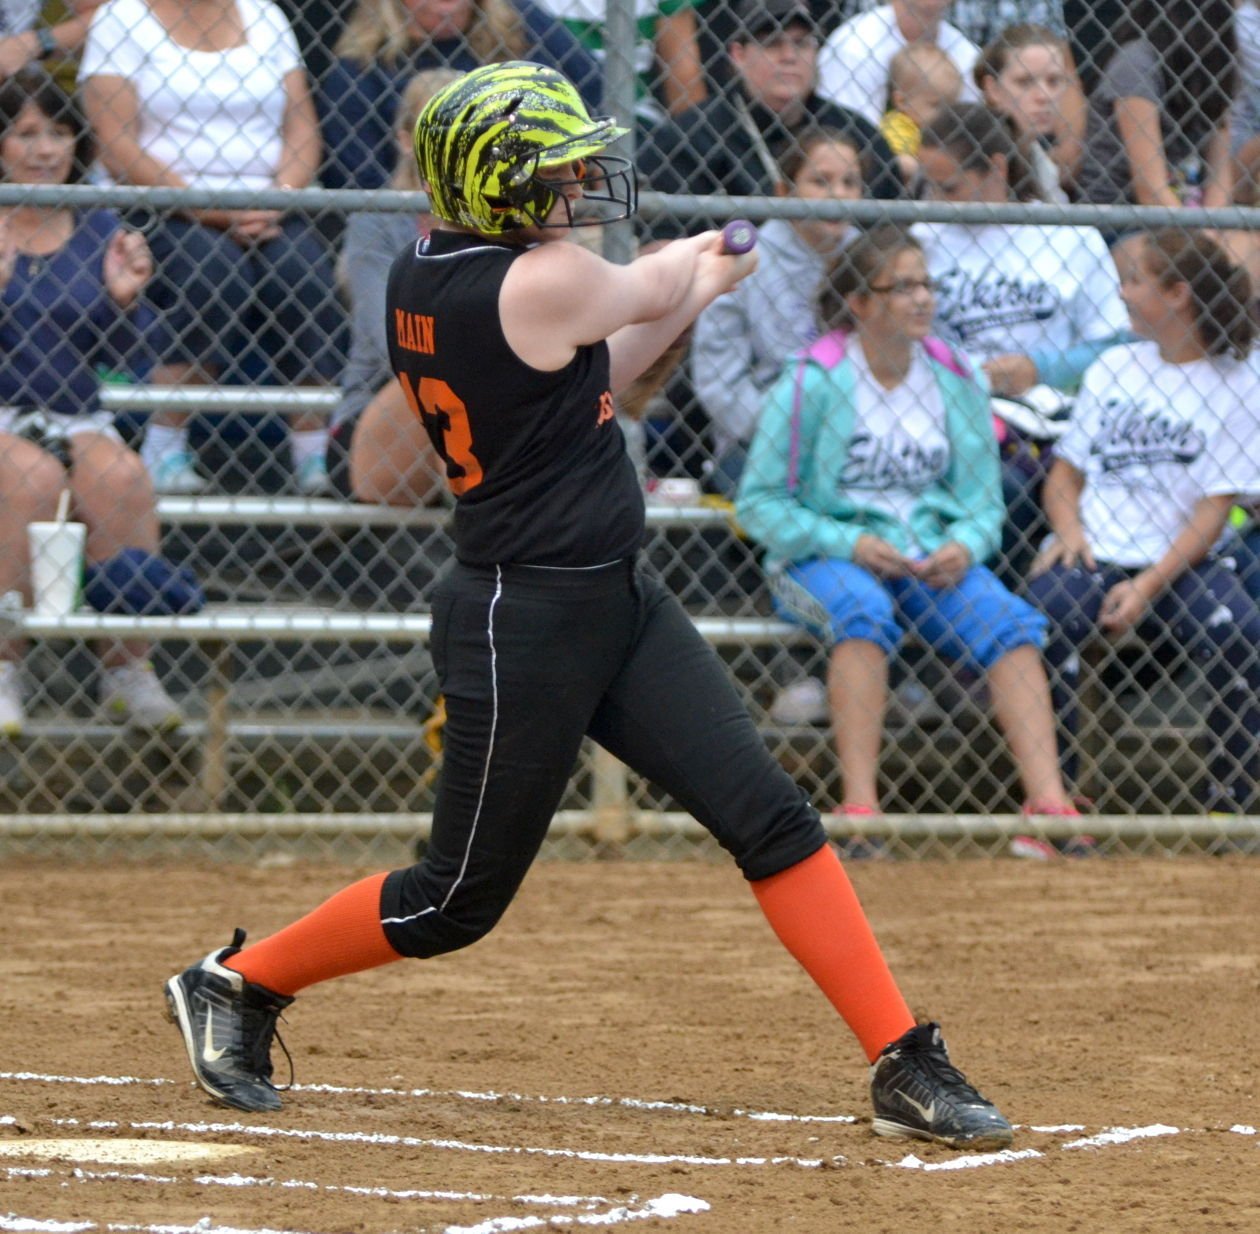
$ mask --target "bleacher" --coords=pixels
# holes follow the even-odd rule
[[[70,709],[36,714],[16,749],[0,750],[0,812],[75,810],[384,812],[425,810],[431,803],[431,770],[440,745],[431,723],[437,692],[426,647],[431,623],[421,586],[409,608],[393,611],[338,592],[332,567],[299,598],[288,566],[270,578],[251,552],[273,559],[286,541],[300,546],[307,575],[321,572],[310,543],[328,538],[354,561],[359,548],[402,533],[426,560],[446,560],[448,509],[367,506],[328,498],[221,495],[159,498],[158,511],[167,541],[178,537],[185,551],[221,540],[234,546],[231,563],[198,561],[212,601],[195,616],[140,617],[80,611],[61,619],[10,609],[0,613],[0,629],[59,646],[105,637],[152,639],[190,719],[176,735],[140,738]],[[1190,810],[1184,791],[1200,771],[1195,751],[1203,726],[1193,709],[1182,706],[1177,715],[1155,715],[1143,694],[1120,703],[1098,683],[1121,662],[1115,650],[1100,644],[1083,689],[1083,787],[1110,808]],[[820,653],[798,629],[771,616],[767,596],[754,591],[733,607],[693,589],[688,607],[698,629],[728,661],[771,745],[790,772],[821,802],[835,797],[836,775],[828,731],[822,725],[777,726],[768,717],[776,666],[797,648],[820,668]],[[905,810],[983,812],[1012,779],[1007,755],[985,712],[964,698],[942,724],[900,727],[885,747],[884,772]],[[685,555],[687,580],[728,571],[731,548],[752,560],[720,505],[651,505],[646,558],[668,572]],[[599,794],[665,806],[591,753],[575,780],[575,807]],[[231,395],[253,411],[270,391]]]
[[[236,482],[216,473],[217,495],[160,499],[164,553],[193,569],[211,600],[195,617],[139,618],[85,612],[55,620],[12,609],[0,613],[4,629],[32,640],[28,677],[39,684],[24,737],[0,746],[0,809],[50,817],[66,812],[191,811],[237,817],[404,815],[428,809],[438,740],[432,720],[438,692],[427,650],[431,588],[451,552],[444,509],[406,509],[230,490]],[[771,748],[820,805],[838,800],[835,758],[825,725],[774,725],[768,708],[789,670],[820,672],[824,655],[796,630],[773,618],[752,549],[733,532],[725,511],[704,505],[651,507],[646,559],[679,595],[700,630],[726,660]],[[1101,642],[1091,649],[1082,686],[1082,786],[1104,809],[1170,814],[1198,812],[1191,791],[1201,768],[1202,709],[1196,669],[1182,665],[1172,686],[1151,691],[1127,649]],[[933,811],[952,815],[1009,808],[1018,800],[1013,770],[978,690],[955,690],[936,720],[898,725],[883,746],[890,820]],[[1134,227],[1146,221],[1127,207],[1074,207],[1074,220],[1050,206],[942,205],[921,201],[795,202],[788,198],[662,196],[647,190],[642,199],[644,220],[790,219],[809,212],[864,225],[879,220],[1076,222],[1101,227]],[[90,699],[95,661],[83,648],[95,638],[152,638],[160,674],[189,717],[178,735],[144,739],[101,723]],[[298,411],[330,411],[340,396],[331,387],[153,387],[107,384],[102,397],[107,410],[141,416],[160,409],[281,419]],[[269,190],[254,194],[115,188],[89,200],[123,209],[290,208],[329,223],[346,210],[415,210],[415,196],[393,191]],[[588,755],[575,781],[571,807],[585,809],[627,798],[655,807],[651,792]],[[634,86],[615,69],[631,62],[628,45],[609,60],[607,103],[629,114]],[[894,670],[940,685],[950,674],[913,643]],[[609,229],[604,252],[620,261],[635,247],[631,230]],[[1188,211],[1190,225],[1249,226],[1223,211]]]

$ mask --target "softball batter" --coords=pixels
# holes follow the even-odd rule
[[[1009,1144],[1011,1126],[950,1064],[936,1024],[915,1025],[813,806],[769,754],[717,658],[673,596],[637,565],[645,511],[612,402],[712,301],[754,270],[757,254],[726,255],[716,231],[677,241],[622,267],[566,240],[579,212],[597,202],[604,222],[632,215],[638,191],[632,166],[601,151],[624,132],[610,118],[592,118],[565,77],[534,64],[511,62],[474,70],[436,94],[417,121],[414,149],[439,228],[397,258],[388,280],[387,311],[392,367],[443,460],[455,496],[455,561],[435,598],[431,648],[447,708],[445,752],[429,848],[421,863],[354,883],[300,920],[245,951],[243,934],[166,983],[168,1003],[200,1085],[219,1103],[252,1112],[280,1107],[269,1055],[277,1017],[307,985],[409,957],[429,957],[470,945],[501,917],[540,847],[586,734],[673,796],[708,828],[739,864],[772,927],[845,1019],[870,1059],[875,1131],[973,1148]]]

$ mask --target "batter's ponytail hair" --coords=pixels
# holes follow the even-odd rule
[[[1209,355],[1230,355],[1240,360],[1247,356],[1255,339],[1256,325],[1251,309],[1253,292],[1249,275],[1244,268],[1235,264],[1216,241],[1203,231],[1164,228],[1150,232],[1146,237],[1144,257],[1150,273],[1165,286],[1183,282],[1189,290],[1198,335]]]

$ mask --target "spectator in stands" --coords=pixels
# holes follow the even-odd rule
[[[943,50],[933,43],[912,42],[896,53],[889,65],[889,110],[881,117],[880,130],[897,157],[902,176],[908,185],[917,185],[919,170],[917,157],[921,142],[921,130],[945,107],[958,102],[962,91],[962,78],[955,64]]]
[[[934,311],[933,287],[919,242],[900,229],[880,227],[853,241],[833,262],[819,298],[819,325],[825,332],[801,357],[791,360],[767,398],[741,482],[737,507],[740,522],[765,548],[777,610],[831,644],[829,678],[834,734],[845,795],[839,812],[856,818],[878,812],[877,770],[890,658],[908,628],[945,655],[971,663],[988,674],[993,705],[1020,772],[1029,813],[1075,815],[1057,769],[1049,694],[1040,652],[1046,624],[1034,608],[1007,591],[981,563],[997,549],[1002,517],[997,455],[986,391],[963,358],[929,335]]]
[[[1073,390],[1089,363],[1126,333],[1128,318],[1121,300],[1116,269],[1101,235],[1092,228],[1000,223],[922,225],[921,234],[938,291],[937,310],[939,331],[980,360],[993,393],[1038,402],[1034,387]],[[999,203],[1038,200],[1038,180],[1024,141],[1017,140],[1010,122],[983,105],[972,104],[944,110],[924,132],[919,161],[928,194],[942,201]],[[1044,432],[1012,422],[1003,425],[1003,484],[1008,515],[1004,536],[1002,570],[1008,584],[1023,574],[1043,531],[1040,491],[1049,457],[1046,448],[1059,426],[1048,426]]]
[[[1053,535],[1036,562],[1031,596],[1052,620],[1048,654],[1064,736],[1075,730],[1080,651],[1095,637],[1135,630],[1158,648],[1183,648],[1206,664],[1215,695],[1206,718],[1212,738],[1211,775],[1203,797],[1208,808],[1252,812],[1260,807],[1260,611],[1225,560],[1212,553],[1239,493],[1260,492],[1260,379],[1251,357],[1255,326],[1249,312],[1250,280],[1206,234],[1170,229],[1126,237],[1116,248],[1125,301],[1140,341],[1109,350],[1087,371],[1073,420],[1044,489]]]
[[[737,75],[727,90],[655,129],[639,154],[640,173],[649,188],[668,193],[770,195],[782,181],[779,161],[804,128],[827,127],[851,137],[866,164],[867,191],[871,196],[886,199],[904,195],[904,186],[893,155],[877,130],[878,114],[870,121],[819,96],[814,90],[819,40],[805,0],[741,0],[736,13],[739,33],[728,48]],[[671,220],[661,220],[652,230],[658,234],[681,234],[687,228]]]
[[[944,8],[949,22],[980,48],[995,38],[1008,26],[1023,23],[1034,23],[1048,27],[1064,42],[1068,37],[1064,0],[954,0]],[[833,27],[858,15],[880,7],[886,0],[828,0],[827,9],[836,15]]]
[[[1260,4],[1255,0],[1237,0],[1235,19],[1235,38],[1237,50],[1238,87],[1231,115],[1231,137],[1234,150],[1239,152],[1250,144],[1255,157],[1260,157]]]
[[[1034,26],[1049,33],[1063,58],[1065,81],[1057,106],[1056,124],[1047,150],[1060,170],[1060,181],[1069,187],[1073,182],[1082,153],[1087,111],[1085,91],[1077,65],[1063,0],[954,0],[948,11],[949,20],[982,50],[990,44],[1003,41],[1003,33],[1014,27]],[[1105,7],[1102,0],[1090,0],[1098,9]]]
[[[271,0],[109,0],[94,18],[81,65],[85,104],[106,171],[118,183],[183,188],[299,189],[312,183],[320,158],[318,130],[305,72],[289,24]],[[331,257],[307,221],[274,209],[193,209],[158,219],[148,236],[158,272],[151,298],[176,329],[173,349],[153,378],[159,384],[193,384],[241,378],[237,361],[255,345],[266,353],[270,369],[286,381],[317,384],[337,379],[342,317],[335,298]],[[203,486],[189,450],[186,415],[158,412],[150,421],[141,453],[160,492],[195,492]],[[320,417],[305,413],[292,421],[293,467],[298,490],[312,494],[324,489],[327,430]]]
[[[819,91],[823,96],[877,124],[887,105],[890,63],[899,50],[913,42],[927,42],[939,46],[954,63],[963,79],[962,99],[970,101],[980,98],[971,74],[980,49],[943,18],[949,0],[894,0],[890,3],[860,14],[836,28],[829,36],[819,56]]]
[[[758,269],[732,292],[715,300],[697,319],[691,353],[693,384],[712,431],[713,467],[707,481],[712,492],[733,498],[766,392],[774,384],[789,356],[818,335],[814,300],[830,259],[851,239],[853,230],[845,221],[771,219],[760,229]],[[779,195],[812,200],[858,200],[863,194],[861,157],[851,138],[834,129],[805,129],[780,161]]]
[[[953,0],[948,9],[948,19],[974,43],[982,48],[999,37],[1003,31],[1014,25],[1034,24],[1047,28],[1061,41],[1066,44],[1068,37],[1063,0]],[[864,0],[873,5],[876,0]]]
[[[975,79],[987,104],[1012,122],[1018,136],[1025,139],[1043,200],[1063,204],[1069,200],[1062,184],[1073,182],[1081,154],[1085,109],[1074,105],[1081,92],[1064,43],[1046,27],[1028,24],[1009,27],[984,47],[975,68]]]
[[[60,60],[78,54],[86,35],[93,12],[103,0],[68,0],[66,18],[53,24],[40,23],[41,7],[37,0],[5,0],[0,5],[0,79],[7,78],[38,61]]]
[[[704,101],[708,93],[698,38],[697,0],[636,0],[635,9],[637,39],[633,53],[637,82],[639,115],[647,122],[658,122],[666,112],[674,116]],[[603,71],[605,7],[603,0],[540,0],[544,7],[560,19],[596,59]]]
[[[108,210],[22,205],[0,210],[0,547],[0,593],[29,589],[27,524],[54,519],[63,490],[69,488],[71,516],[87,526],[86,557],[90,569],[104,565],[128,549],[156,555],[158,529],[152,485],[139,458],[125,446],[98,400],[97,363],[123,364],[136,358],[155,316],[141,298],[154,268],[143,236],[123,227]],[[0,169],[7,184],[49,185],[80,181],[91,159],[91,138],[77,106],[42,69],[32,67],[0,83]],[[100,701],[110,717],[157,730],[179,726],[180,712],[156,678],[144,643],[110,643],[101,649]],[[0,734],[19,735],[25,719],[19,667],[20,643],[0,640]]]
[[[1232,192],[1230,109],[1237,83],[1234,0],[1137,0],[1131,20],[1115,35],[1120,44],[1105,64],[1100,81],[1090,96],[1084,155],[1077,180],[1082,198],[1088,202],[1169,206],[1228,205]]]
[[[306,67],[312,83],[322,83],[335,59],[334,49],[354,6],[354,0],[278,0],[293,29],[302,59]]]
[[[1217,238],[1233,262],[1247,271],[1251,283],[1253,316],[1260,322],[1260,232],[1253,229],[1228,229],[1217,233]],[[1233,204],[1250,208],[1260,207],[1260,136],[1242,146],[1236,158],[1233,197]]]
[[[378,188],[387,182],[397,162],[396,130],[401,93],[417,70],[446,66],[463,72],[483,64],[526,59],[560,70],[578,86],[589,106],[597,105],[602,88],[598,63],[554,14],[534,0],[359,0],[336,46],[337,59],[320,89],[319,110],[327,156],[321,177],[324,186],[335,188]]]
[[[1115,47],[1114,33],[1126,19],[1133,0],[1063,0],[1061,5],[1068,45],[1077,66],[1083,89],[1087,98],[1092,94],[1098,83],[1104,61]],[[1026,17],[1021,20],[1035,21],[1057,31],[1056,23],[1037,17]],[[981,4],[985,0],[974,0]]]
[[[339,267],[351,314],[351,336],[348,361],[341,380],[342,400],[333,414],[329,443],[328,470],[335,491],[364,502],[411,506],[435,503],[445,491],[441,465],[422,423],[408,407],[388,361],[385,292],[389,269],[400,252],[427,233],[433,220],[427,215],[362,212],[349,216]],[[397,143],[400,157],[389,187],[403,192],[422,189],[412,148],[414,124],[425,104],[445,85],[460,75],[456,70],[439,68],[420,71],[404,89],[398,115]]]

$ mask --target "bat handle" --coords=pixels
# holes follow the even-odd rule
[[[723,251],[733,256],[749,252],[757,244],[758,232],[756,227],[750,220],[736,219],[728,222],[722,229],[721,234]]]

